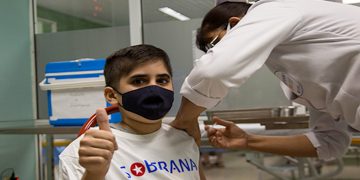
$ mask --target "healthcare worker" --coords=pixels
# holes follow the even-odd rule
[[[208,12],[204,18],[197,35],[197,46],[207,53],[194,62],[194,67],[183,83],[181,90],[182,102],[175,121],[172,125],[186,130],[199,140],[199,132],[196,119],[201,112],[215,106],[227,95],[229,88],[241,86],[247,79],[264,65],[268,67],[274,75],[282,81],[282,88],[289,99],[307,106],[310,111],[310,132],[305,134],[290,136],[261,136],[247,133],[230,122],[216,119],[217,123],[226,127],[219,129],[207,127],[208,135],[212,144],[217,147],[246,149],[295,156],[316,156],[322,159],[341,156],[346,150],[350,143],[351,138],[348,132],[348,125],[360,131],[360,8],[355,6],[319,0],[261,0],[251,5],[239,2],[226,2],[220,4]]]

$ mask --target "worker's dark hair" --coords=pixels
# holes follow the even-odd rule
[[[119,80],[124,76],[128,75],[130,73],[137,67],[142,64],[150,62],[162,61],[170,75],[172,76],[172,71],[170,61],[167,53],[163,50],[154,46],[150,45],[142,44],[144,45],[137,45],[124,48],[117,51],[108,57],[106,59],[104,70],[104,74],[105,78],[106,86],[114,87],[118,87]]]
[[[206,14],[202,22],[201,26],[197,31],[196,43],[198,48],[203,51],[206,52],[206,46],[211,40],[208,36],[209,33],[221,27],[226,28],[228,21],[231,17],[242,17],[246,14],[248,9],[250,8],[251,4],[240,2],[223,2],[212,9]]]

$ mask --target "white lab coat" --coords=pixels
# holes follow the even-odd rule
[[[283,88],[285,93],[291,100],[307,106],[311,109],[310,125],[313,131],[306,134],[309,139],[317,149],[319,157],[323,159],[343,155],[350,141],[350,137],[346,130],[347,124],[360,131],[360,8],[353,6],[319,0],[263,0],[253,4],[244,18],[223,37],[219,43],[194,63],[194,67],[184,82],[180,92],[183,96],[199,106],[210,108],[219,103],[226,95],[229,88],[241,86],[248,78],[265,64],[287,86]]]

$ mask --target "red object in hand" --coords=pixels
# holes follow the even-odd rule
[[[97,123],[96,118],[96,113],[92,115],[84,124],[81,128],[78,134],[78,138],[80,136],[87,131],[90,127],[94,127]],[[111,114],[117,112],[118,112],[118,106],[114,105],[115,106],[106,107],[105,110],[107,113],[107,114]]]

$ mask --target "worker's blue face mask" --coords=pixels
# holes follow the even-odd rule
[[[126,110],[132,112],[145,118],[151,120],[157,120],[164,117],[168,112],[171,109],[174,98],[174,92],[170,90],[154,85],[148,86],[131,91],[122,94],[114,88],[113,89],[122,96],[122,107]]]

